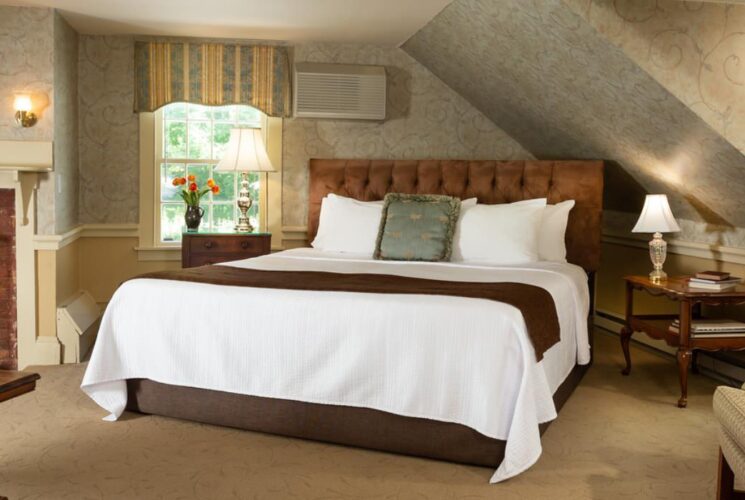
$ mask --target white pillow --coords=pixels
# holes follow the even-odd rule
[[[311,244],[315,248],[326,251],[362,254],[373,256],[383,207],[383,201],[364,202],[341,196],[330,194],[322,200],[317,236]]]
[[[567,252],[566,250],[565,235],[567,227],[569,214],[571,210],[575,205],[575,200],[568,200],[552,205],[546,205],[543,213],[539,237],[538,247],[540,260],[560,262],[567,262],[566,257]]]
[[[461,208],[461,215],[454,240],[453,251],[453,260],[488,262],[496,264],[517,264],[537,261],[539,257],[538,248],[539,230],[544,209],[546,205],[546,198],[507,204],[465,206]]]

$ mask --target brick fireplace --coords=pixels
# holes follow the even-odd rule
[[[15,189],[0,189],[0,369],[17,369],[17,319],[16,278],[16,250]]]

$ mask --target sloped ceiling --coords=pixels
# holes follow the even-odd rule
[[[727,235],[742,232],[735,229],[745,227],[745,156],[692,110],[561,0],[456,0],[402,46],[404,50],[452,87],[538,158],[600,158],[612,161],[606,181],[606,208],[638,214],[644,192],[668,193],[676,216],[692,221],[686,228],[720,234],[717,241],[732,244]],[[701,240],[701,235],[689,234],[686,239]]]

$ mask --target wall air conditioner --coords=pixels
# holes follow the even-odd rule
[[[294,76],[294,117],[301,118],[356,119],[363,120],[384,120],[386,111],[386,77],[385,68],[381,66],[372,66],[314,63],[295,63]]]

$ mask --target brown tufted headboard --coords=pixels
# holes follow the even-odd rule
[[[381,200],[388,192],[452,195],[464,199],[476,197],[479,203],[493,204],[506,203],[546,196],[551,204],[570,199],[577,201],[570,215],[566,236],[568,261],[581,266],[588,271],[595,271],[599,267],[603,180],[603,161],[472,161],[450,160],[345,160],[311,159],[308,223],[308,240],[312,241],[317,231],[322,200],[329,192],[365,201]]]

